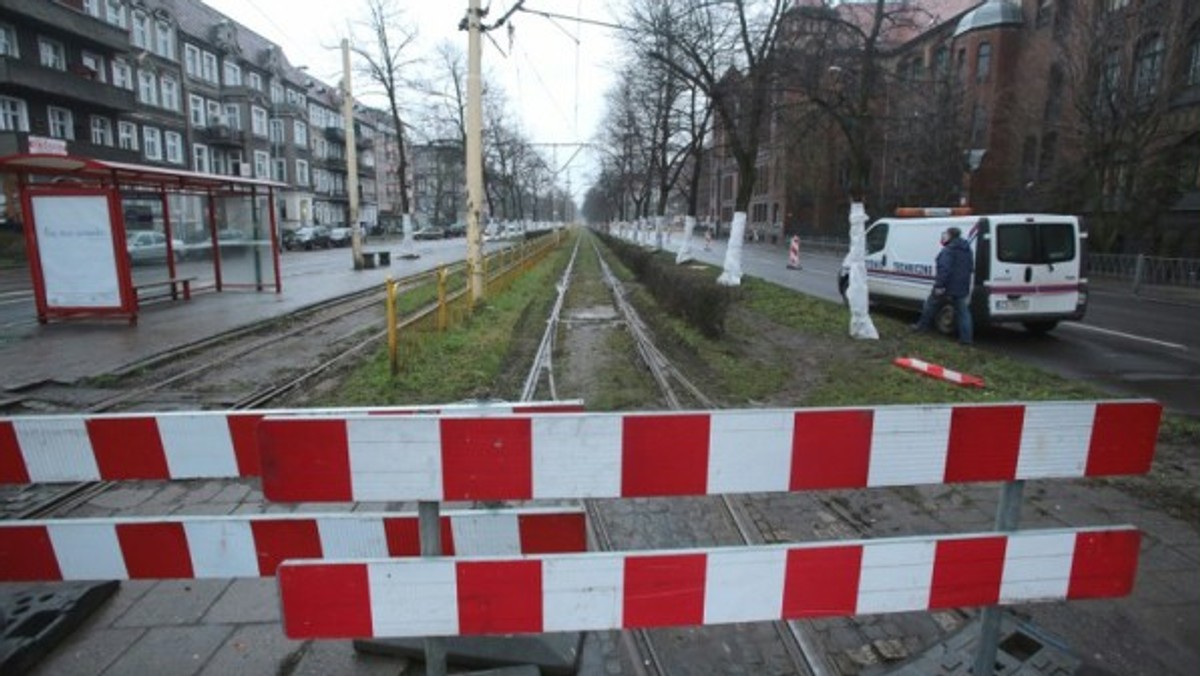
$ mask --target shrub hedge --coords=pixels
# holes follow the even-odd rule
[[[708,338],[719,338],[724,334],[726,315],[734,297],[734,290],[717,284],[710,271],[677,266],[672,260],[641,247],[602,233],[596,233],[601,239],[667,311],[683,319]]]

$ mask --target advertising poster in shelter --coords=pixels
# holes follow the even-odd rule
[[[38,244],[37,248],[45,286],[46,303],[51,308],[118,308],[122,306],[120,279],[114,244],[108,197],[102,194],[90,195],[40,195],[32,198],[33,219]]]

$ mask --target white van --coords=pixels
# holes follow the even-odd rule
[[[1043,214],[1003,214],[997,215],[879,219],[866,230],[865,241],[869,296],[871,303],[920,309],[930,292],[935,275],[935,260],[941,248],[940,235],[949,227],[958,227],[971,245],[975,260],[971,297],[972,318],[976,326],[1020,322],[1031,332],[1040,333],[1053,329],[1060,320],[1080,320],[1086,312],[1087,284],[1085,273],[1087,235],[1076,216]],[[939,313],[934,324],[944,333],[954,332],[953,307],[948,303]],[[839,277],[839,289],[844,297],[848,283],[848,268],[844,265]]]

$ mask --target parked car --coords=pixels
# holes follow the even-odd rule
[[[241,230],[230,228],[218,230],[217,237],[221,255],[226,256],[245,253],[252,245],[247,234]]]
[[[443,239],[447,236],[443,228],[430,226],[418,230],[413,233],[414,240],[434,240]]]
[[[286,250],[291,250],[300,246],[295,229],[283,228],[281,231],[281,246]]]
[[[467,230],[467,224],[459,222],[449,225],[445,230],[446,237],[465,237]]]
[[[303,226],[295,231],[295,243],[297,247],[309,250],[319,247],[327,249],[330,245],[330,236],[329,229],[323,226],[317,225],[312,226]]]
[[[331,246],[340,247],[348,246],[351,244],[352,234],[351,228],[346,226],[338,226],[329,229],[329,240]]]
[[[134,263],[144,262],[165,261],[168,253],[167,240],[164,234],[156,231],[135,231],[126,233],[126,247],[130,261]],[[171,238],[171,250],[174,258],[177,262],[185,258],[185,245],[180,239]]]

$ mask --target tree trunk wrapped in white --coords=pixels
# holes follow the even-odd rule
[[[657,215],[654,220],[654,226],[655,238],[654,247],[656,251],[663,249],[663,226],[665,218],[663,215]]]
[[[405,213],[402,217],[402,225],[403,239],[400,249],[400,257],[405,258],[415,258],[419,256],[415,249],[413,238],[412,218],[410,213]]]
[[[850,337],[862,339],[878,339],[879,335],[869,315],[868,291],[866,278],[864,233],[867,217],[862,202],[853,202],[850,211],[850,250],[846,259],[846,264],[849,270],[849,282],[847,297],[851,313],[850,326]]]
[[[728,243],[724,260],[724,268],[722,273],[718,278],[717,283],[726,286],[740,286],[742,274],[742,253],[747,213],[739,211],[734,213],[730,231]]]
[[[693,260],[691,241],[696,224],[695,216],[689,215],[685,217],[685,226],[683,236],[677,253],[676,264],[682,264]]]

